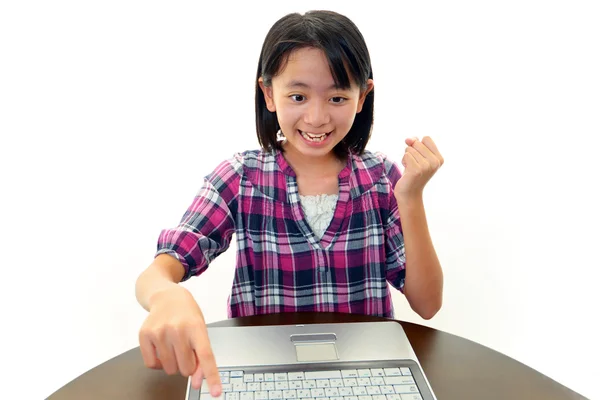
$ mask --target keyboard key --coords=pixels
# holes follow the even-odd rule
[[[403,368],[400,368],[402,375],[412,375],[411,370],[410,372],[410,368],[406,367],[401,367]]]
[[[269,400],[278,400],[283,399],[283,395],[282,391],[279,391],[275,390],[273,391],[269,391]]]
[[[360,386],[356,386],[352,388],[353,390],[353,394],[356,396],[362,396],[367,395],[367,392],[365,387]]]
[[[231,371],[230,373],[230,377],[243,377],[243,371]]]
[[[264,381],[267,382],[274,382],[274,374],[272,373],[265,373],[264,376]]]
[[[290,389],[289,385],[287,381],[283,382],[279,381],[276,381],[275,384],[275,389],[278,390],[288,390]]]
[[[358,374],[358,377],[362,377],[362,378],[366,377],[370,377],[372,376],[371,371],[370,369],[359,369],[357,370]]]
[[[305,374],[302,372],[294,372],[292,373],[288,373],[288,380],[292,381],[297,380],[304,380],[305,378]]]
[[[275,376],[275,382],[287,381],[288,379],[288,374],[284,373],[276,373]]]
[[[377,368],[373,368],[375,369],[371,369],[372,376],[385,376],[383,369]]]
[[[337,371],[334,370],[330,371],[318,371],[306,372],[304,373],[305,377],[304,379],[308,380],[323,379],[341,379],[342,375],[340,371]]]
[[[401,376],[402,374],[399,368],[385,368],[384,371],[385,375],[388,376]]]
[[[399,385],[414,384],[415,382],[413,377],[411,376],[395,376],[391,377],[386,377],[384,378],[386,386],[387,385]]]
[[[371,395],[377,395],[382,394],[381,390],[379,386],[367,386],[366,389],[368,394]]]
[[[370,386],[371,384],[371,380],[368,378],[358,378],[357,381],[358,385],[361,386]]]
[[[371,379],[370,377],[371,383],[372,385],[376,385],[380,386],[381,385],[385,385],[385,382],[383,377],[372,377]]]
[[[233,391],[233,386],[230,384],[222,384],[222,391],[225,392],[229,392]]]
[[[351,396],[353,395],[353,391],[352,388],[348,387],[340,387],[342,388],[338,388],[339,392],[341,396]]]
[[[316,380],[317,387],[319,388],[323,388],[330,387],[330,381],[327,379],[318,379],[320,380]]]
[[[414,385],[394,385],[394,389],[396,393],[396,394],[411,393],[417,393],[419,392],[416,386]]]
[[[302,380],[303,389],[312,389],[317,387],[316,384],[316,380],[304,380],[303,382]]]
[[[343,378],[358,378],[358,374],[357,370],[342,370],[341,373]]]
[[[393,386],[379,386],[380,389],[382,394],[390,395],[391,394],[395,394],[395,392]]]
[[[254,400],[268,400],[269,398],[269,392],[263,391],[257,391],[255,392],[254,393]]]
[[[344,386],[348,387],[349,386],[357,386],[358,384],[356,379],[354,378],[347,378],[349,379],[344,379]]]
[[[401,396],[401,400],[423,400],[423,399],[420,394],[402,394]]]
[[[303,389],[303,385],[302,382],[304,381],[291,381],[289,382],[288,383],[289,389]]]

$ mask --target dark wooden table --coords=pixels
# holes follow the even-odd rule
[[[438,400],[463,400],[474,399],[491,400],[524,399],[531,400],[586,399],[584,397],[540,373],[511,358],[471,341],[423,326],[405,322],[398,322],[402,324]],[[78,377],[51,395],[48,400],[93,400],[97,399],[158,400],[184,400],[187,379],[179,375],[169,376],[160,370],[151,370],[144,366],[139,348],[134,348],[98,366]],[[209,326],[242,326],[378,321],[382,318],[343,314],[325,313],[290,313],[238,318],[214,323]]]

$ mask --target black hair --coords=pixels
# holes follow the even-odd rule
[[[303,48],[320,48],[326,55],[336,86],[343,89],[350,89],[351,83],[348,72],[362,91],[367,88],[367,80],[373,78],[370,56],[364,38],[354,23],[347,17],[332,11],[310,11],[304,14],[294,13],[284,16],[273,25],[265,38],[259,59],[256,80],[256,93],[255,100],[257,136],[261,146],[265,151],[282,148],[277,139],[277,133],[280,128],[275,112],[267,110],[264,95],[257,80],[262,76],[265,87],[271,86],[272,80],[285,66],[292,51]],[[347,157],[348,152],[362,154],[370,137],[373,123],[374,90],[371,90],[366,97],[361,112],[357,114],[350,130],[344,139],[334,149],[334,153],[341,158]]]

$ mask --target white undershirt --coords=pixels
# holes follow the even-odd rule
[[[319,241],[321,239],[325,231],[329,225],[333,217],[338,198],[337,194],[330,195],[322,194],[321,195],[305,196],[300,195],[300,199],[304,214],[307,221]]]

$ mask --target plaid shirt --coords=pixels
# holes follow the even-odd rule
[[[349,155],[346,167],[339,173],[339,197],[332,221],[320,241],[316,238],[304,217],[294,172],[280,152],[246,151],[223,162],[205,178],[203,185],[176,228],[162,230],[159,237],[157,254],[166,253],[175,256],[185,267],[184,280],[204,272],[211,261],[228,248],[234,233],[237,241],[237,259],[233,285],[229,300],[229,318],[268,313],[309,311],[355,313],[393,318],[393,307],[387,282],[402,291],[405,277],[405,262],[404,243],[393,188],[401,175],[398,166],[379,153],[366,152],[362,155]]]

